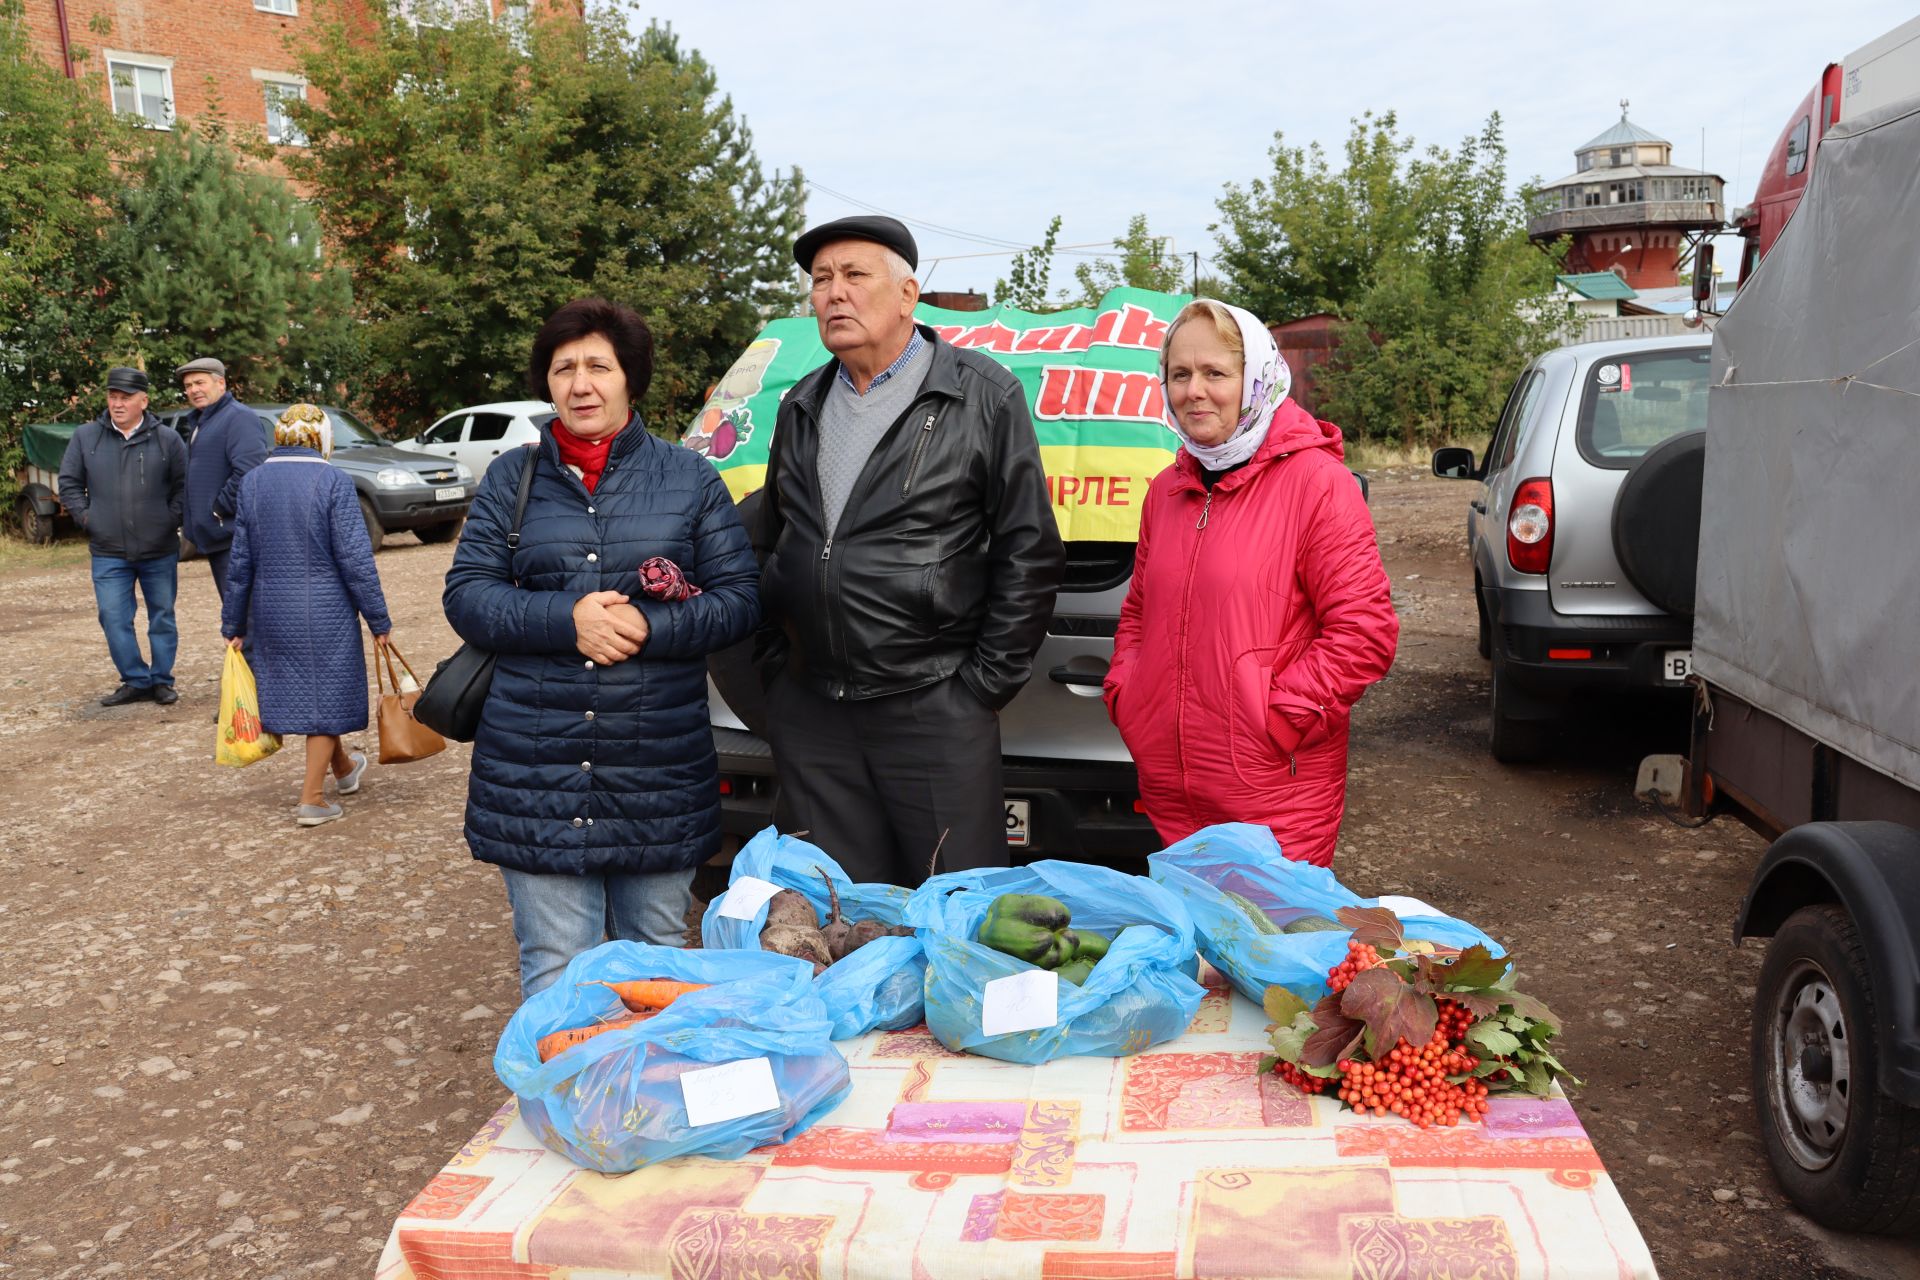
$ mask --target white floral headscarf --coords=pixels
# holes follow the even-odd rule
[[[1290,392],[1291,372],[1268,329],[1251,312],[1210,299],[1195,299],[1223,307],[1233,318],[1241,334],[1244,355],[1241,413],[1233,433],[1222,443],[1210,446],[1197,444],[1181,426],[1167,397],[1165,420],[1191,455],[1207,470],[1219,471],[1249,460],[1259,450],[1280,405]],[[1163,343],[1159,367],[1164,387],[1166,374],[1167,344]],[[1190,319],[1188,323],[1211,322],[1198,319]]]
[[[324,458],[330,457],[332,442],[331,422],[323,410],[311,404],[301,403],[290,406],[279,415],[275,427],[275,445],[280,446],[297,446],[315,449]]]

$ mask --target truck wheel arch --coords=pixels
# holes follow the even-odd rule
[[[1920,951],[1920,831],[1893,822],[1818,822],[1792,828],[1774,842],[1756,870],[1734,925],[1734,942],[1750,937],[1771,937],[1796,910],[1817,903],[1835,903],[1847,911],[1868,947],[1879,1043],[1887,1060],[1879,1072],[1883,1090],[1907,1106],[1920,1106]]]

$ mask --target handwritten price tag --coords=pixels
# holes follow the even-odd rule
[[[689,1125],[699,1127],[741,1118],[781,1108],[781,1104],[768,1057],[761,1056],[686,1072],[679,1077]]]
[[[718,914],[723,917],[749,921],[753,920],[764,905],[780,891],[780,886],[756,877],[744,876],[732,884],[721,903]]]
[[[989,981],[984,988],[982,1007],[982,1032],[990,1037],[1055,1026],[1058,1021],[1059,978],[1051,971],[1036,969]]]

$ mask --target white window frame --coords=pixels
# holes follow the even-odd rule
[[[136,116],[148,129],[171,130],[177,117],[176,99],[172,79],[173,58],[106,50],[103,52],[108,72],[110,104],[116,114]],[[123,110],[119,102],[119,86],[115,80],[116,73],[123,69],[127,71],[153,71],[162,77],[166,117],[165,123],[156,123],[138,107],[140,92],[137,82],[132,85],[135,109]]]
[[[302,101],[307,99],[307,85],[303,77],[286,73],[277,73],[255,69],[252,73],[254,79],[261,83],[266,119],[265,133],[268,142],[278,145],[306,147],[308,143],[307,138],[290,119],[285,120],[287,128],[292,131],[292,136],[276,136],[274,128],[274,101],[277,95],[285,94]]]
[[[298,0],[253,0],[253,5],[256,10],[277,16],[290,17],[298,17]]]

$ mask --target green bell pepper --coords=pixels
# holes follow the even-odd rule
[[[1070,909],[1056,899],[1042,895],[1004,894],[994,900],[976,935],[977,940],[989,947],[1046,969],[1053,969],[1072,958],[1081,944],[1080,936],[1067,927],[1071,920]]]

